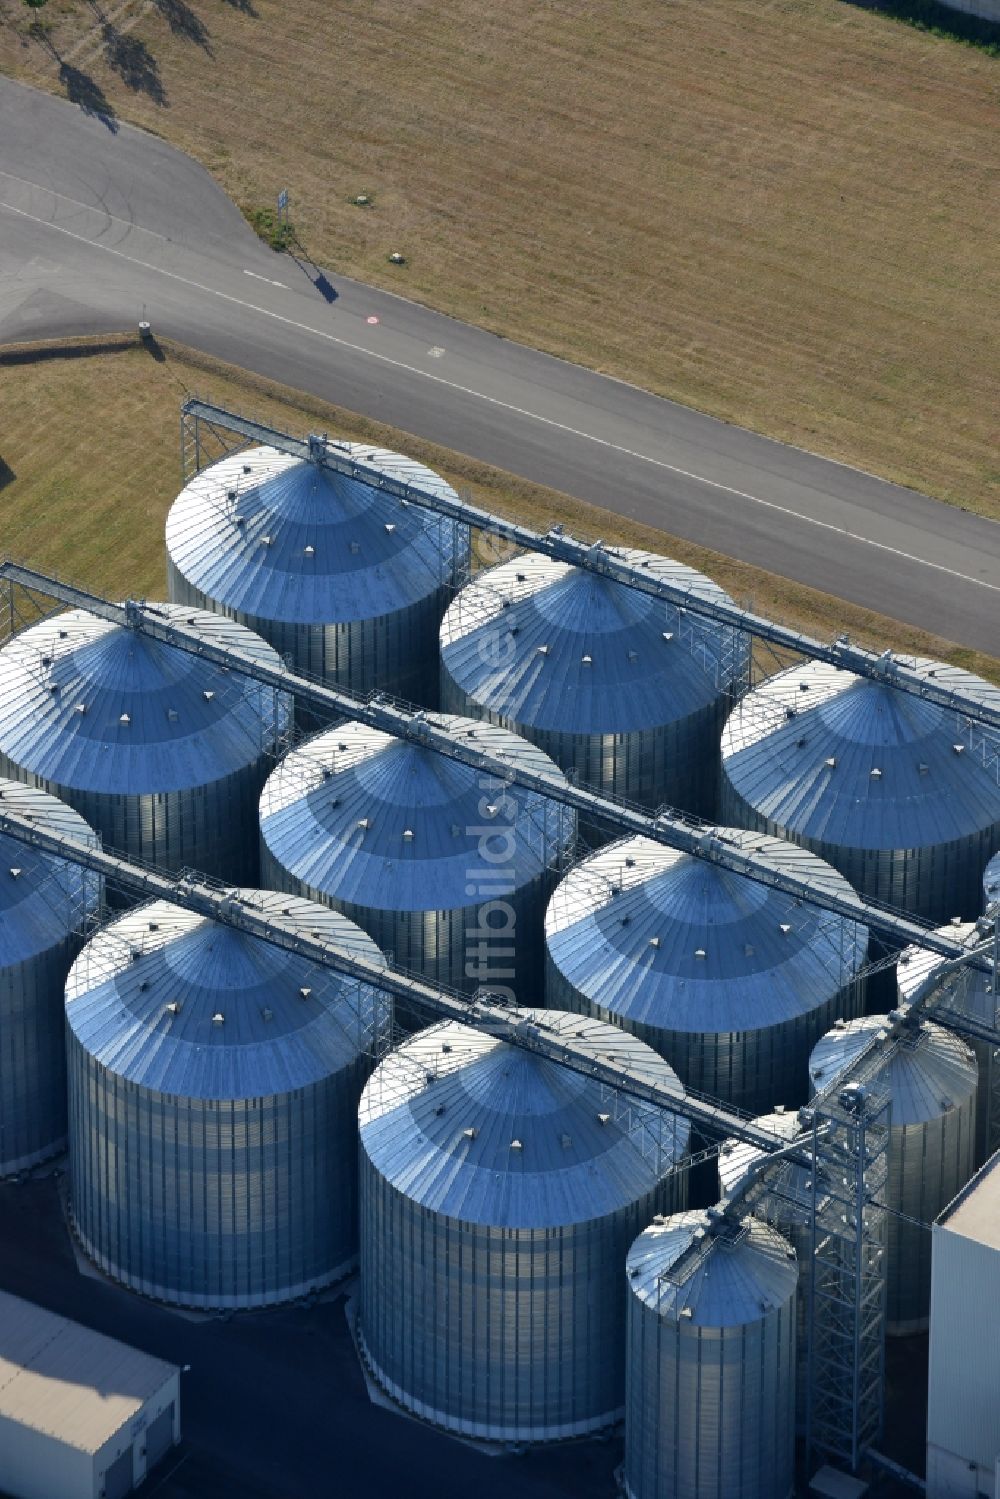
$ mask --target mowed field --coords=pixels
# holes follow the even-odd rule
[[[367,0],[106,0],[49,0],[42,11],[0,0],[0,67],[117,117],[142,123],[197,155],[241,205],[266,206],[287,186],[295,226],[308,253],[330,269],[389,286],[450,312],[727,418],[1000,517],[1000,253],[1000,60],[836,0]],[[396,249],[408,258],[397,270],[386,259]]]
[[[127,337],[0,352],[0,513],[3,517],[3,544],[19,559],[112,596],[165,596],[164,521],[181,484],[178,408],[184,394],[199,394],[302,435],[310,431],[380,443],[421,459],[486,508],[519,517],[543,530],[558,521],[578,535],[641,547],[680,559],[714,577],[741,602],[825,640],[844,629],[862,644],[943,658],[1000,682],[1000,662],[627,520],[554,491],[531,484],[406,434],[170,344],[159,346],[156,357]],[[488,542],[479,548],[480,562],[496,560]]]

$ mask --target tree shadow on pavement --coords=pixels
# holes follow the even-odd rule
[[[98,83],[88,74],[64,61],[49,37],[43,30],[32,27],[28,33],[47,50],[57,67],[59,80],[65,91],[68,101],[78,106],[83,112],[96,118],[113,133],[118,133],[119,124],[113,107]]]
[[[208,56],[214,56],[210,41],[210,34],[207,27],[201,19],[184,0],[153,0],[154,9],[167,23],[171,31],[176,35],[184,37],[202,47]]]
[[[107,63],[120,77],[127,87],[138,93],[145,93],[155,104],[165,107],[169,102],[159,74],[159,65],[147,46],[140,39],[120,31],[110,22],[105,21],[102,26],[105,56]]]
[[[118,133],[119,124],[113,107],[98,83],[90,75],[67,63],[59,61],[59,79],[70,102],[80,107],[83,112],[96,118],[113,133]]]

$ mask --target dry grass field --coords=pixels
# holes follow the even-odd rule
[[[48,0],[42,11],[0,0],[0,68],[154,129],[199,157],[241,205],[267,205],[287,185],[297,232],[317,261],[736,421],[1000,517],[1000,459],[995,448],[1000,397],[1000,194],[1000,59],[835,0],[379,0]],[[408,258],[400,270],[386,262],[397,248]]]
[[[0,351],[0,496],[4,541],[18,558],[108,594],[163,597],[165,585],[164,519],[181,482],[177,408],[185,393],[198,393],[301,434],[316,429],[400,448],[434,467],[487,508],[518,516],[543,529],[558,520],[579,535],[643,547],[679,558],[717,578],[735,597],[780,620],[827,640],[843,629],[860,642],[947,659],[1000,682],[1000,662],[918,631],[525,481],[170,344],[162,345],[159,360],[126,336],[113,341],[81,340],[71,346],[35,346],[55,356],[21,362],[19,350]]]

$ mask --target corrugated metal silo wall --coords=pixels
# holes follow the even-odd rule
[[[630,1499],[788,1499],[794,1488],[794,1447],[791,1435],[794,1426],[795,1304],[793,1299],[758,1320],[733,1326],[700,1326],[694,1321],[665,1323],[651,1306],[629,1294],[627,1311],[629,1352],[626,1419],[625,1490]]]
[[[564,771],[576,770],[580,782],[654,810],[665,803],[710,820],[715,815],[720,769],[720,742],[722,729],[732,703],[723,693],[699,711],[657,728],[620,734],[584,735],[538,729],[506,715],[496,715],[466,694],[441,666],[441,711],[479,718],[515,732],[544,750]],[[603,838],[611,836],[606,828],[589,830]]]
[[[0,970],[0,1175],[12,1174],[58,1153],[65,1146],[67,1133],[66,1080],[63,997],[67,973],[82,941],[69,935],[63,941],[23,961]]]
[[[105,846],[131,859],[153,865],[165,872],[178,872],[187,866],[234,884],[257,885],[259,842],[257,831],[257,806],[271,763],[263,755],[255,762],[214,782],[167,792],[136,795],[84,791],[32,776],[0,753],[0,774],[43,788],[73,807],[101,834]]]
[[[444,586],[400,610],[372,618],[325,625],[287,623],[224,607],[188,582],[168,558],[167,575],[169,600],[226,615],[265,638],[294,669],[364,696],[376,689],[407,701],[434,708],[438,699],[438,630],[452,596],[452,588]],[[296,709],[297,720],[303,728],[315,727],[319,721],[315,713]]]
[[[930,1225],[971,1177],[974,1170],[975,1132],[975,1097],[971,1095],[933,1120],[902,1127],[894,1126],[890,1130],[888,1205],[920,1223]],[[888,1218],[886,1329],[890,1335],[903,1335],[927,1329],[929,1319],[932,1253],[932,1236],[928,1229],[906,1223],[890,1211]]]
[[[859,893],[937,924],[951,920],[954,916],[972,917],[980,910],[982,870],[996,840],[993,828],[956,841],[915,849],[850,849],[829,840],[802,837],[760,813],[738,793],[722,771],[719,815],[724,822],[784,838],[812,851],[835,867]]]
[[[68,1033],[71,1196],[73,1223],[86,1251],[103,1271],[135,1290],[160,1300],[191,1307],[254,1307],[285,1301],[338,1278],[350,1269],[357,1257],[357,1106],[370,1066],[364,1056],[325,1082],[278,1096],[221,1101],[169,1096],[138,1087],[108,1072]]]
[[[274,858],[262,837],[260,845],[261,880],[268,888],[299,895],[336,909],[365,930],[396,966],[469,995],[481,987],[511,987],[522,1004],[539,1002],[544,944],[544,909],[558,876],[556,870],[534,879],[503,896],[512,913],[512,955],[493,933],[486,958],[487,968],[481,975],[466,969],[478,967],[477,905],[441,911],[384,911],[333,898],[292,875]]]
[[[851,984],[833,994],[828,1002],[807,1015],[800,1015],[776,1025],[734,1033],[686,1032],[635,1022],[624,1023],[620,1014],[592,1003],[571,984],[546,951],[545,966],[545,994],[547,1007],[591,1015],[627,1030],[652,1047],[670,1063],[686,1087],[754,1114],[765,1113],[777,1104],[804,1102],[808,1092],[808,1062],[811,1049],[838,1018],[853,1018],[857,1008],[858,986]]]
[[[597,1220],[562,1227],[514,1229],[466,1223],[420,1208],[373,1168],[362,1150],[360,1217],[362,1263],[360,1325],[365,1353],[383,1387],[407,1409],[455,1432],[502,1441],[540,1441],[564,1438],[605,1427],[621,1417],[624,1405],[625,1317],[622,1281],[628,1245],[657,1212],[681,1210],[686,1193],[686,1172],[680,1171],[626,1211]]]

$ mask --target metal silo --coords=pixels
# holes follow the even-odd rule
[[[99,877],[7,836],[0,835],[0,1177],[12,1174],[58,1153],[66,1144],[66,1080],[63,1001],[64,983],[87,922],[99,913],[102,891]],[[0,810],[33,819],[40,827],[96,846],[96,834],[78,814],[40,789],[0,779]]]
[[[817,661],[781,672],[747,695],[730,715],[723,736],[721,815],[732,824],[760,829],[808,847],[835,866],[859,892],[933,921],[977,915],[981,906],[981,876],[986,860],[1000,841],[1000,780],[979,735],[957,714],[892,686],[891,664],[882,679],[866,679]],[[1000,690],[958,668],[919,659],[915,668],[942,685],[994,704],[1000,703]]]
[[[484,571],[453,599],[441,627],[441,691],[443,708],[487,718],[528,738],[584,782],[652,808],[668,803],[708,817],[714,810],[717,790],[718,740],[734,687],[743,679],[748,657],[747,637],[592,572],[536,554],[527,554]],[[617,556],[703,598],[732,601],[714,582],[686,566],[648,553],[623,549]]]
[[[868,929],[730,872],[711,859],[681,853],[638,836],[610,844],[574,867],[558,885],[546,911],[546,1002],[556,1008],[588,1013],[633,1032],[664,1056],[689,1088],[755,1112],[805,1098],[809,1050],[836,1019],[859,1013],[861,994],[857,975],[865,960]],[[839,874],[810,853],[775,839],[736,830],[714,829],[713,838],[741,849],[762,848],[783,868],[838,896],[853,894]]]
[[[967,1016],[991,1028],[996,1026],[997,1008],[995,977],[977,969],[965,968],[950,976],[935,1000],[936,1007]],[[976,1107],[976,1165],[981,1165],[1000,1145],[1000,1119],[991,1120],[991,1105],[995,1089],[1000,1083],[1000,1053],[986,1041],[970,1040],[969,1044],[976,1058],[979,1078]],[[917,990],[945,961],[928,950],[913,945],[900,954],[896,969],[899,1000],[905,1003],[912,1000]],[[939,929],[937,934],[969,945],[981,940],[975,922],[954,922]]]
[[[518,999],[538,993],[544,906],[557,870],[575,844],[575,814],[544,796],[513,786],[416,743],[350,721],[307,740],[281,763],[266,783],[260,805],[263,882],[331,904],[362,926],[398,966],[465,993],[483,986]],[[430,719],[466,742],[540,772],[560,773],[543,752],[505,730],[467,719],[432,714]]]
[[[289,725],[290,703],[281,693],[126,626],[109,623],[80,609],[46,619],[13,639],[0,653],[0,772],[43,787],[75,807],[114,850],[173,872],[189,866],[233,882],[257,879],[256,803],[269,765]],[[280,664],[274,650],[250,632],[220,616],[170,605],[157,606],[167,620],[194,627],[209,642],[238,649],[273,667]]]
[[[467,570],[470,548],[468,528],[369,485],[261,446],[213,464],[188,483],[173,504],[165,525],[170,599],[223,612],[259,633],[299,669],[362,694],[378,688],[411,701],[437,702],[437,630],[453,589]],[[366,444],[336,443],[336,450],[397,478],[455,499],[455,492],[436,473],[402,455]]]
[[[136,1291],[177,1305],[213,1308],[262,1306],[294,1298],[343,1276],[357,1257],[357,1105],[389,1014],[382,993],[265,942],[160,901],[131,911],[91,939],[70,971],[66,994],[70,1119],[71,1210],[76,1233],[100,1269]],[[242,891],[257,907],[379,963],[381,956],[368,937],[336,912],[274,892]]]
[[[809,1268],[812,1250],[813,1173],[792,1161],[775,1162],[768,1179],[775,1188],[755,1199],[754,1212],[778,1230],[796,1252],[799,1274],[796,1302],[796,1429],[805,1431],[808,1390],[809,1300]],[[761,1158],[762,1151],[739,1140],[727,1140],[722,1144],[718,1162],[720,1187],[723,1194],[728,1193]],[[754,1120],[755,1124],[790,1144],[804,1129],[797,1111],[779,1109]],[[806,1133],[804,1147],[807,1154],[811,1148],[811,1137]]]
[[[983,879],[983,895],[985,908],[989,908],[1000,903],[1000,853],[997,853],[989,862],[984,872]]]
[[[879,1083],[888,1089],[890,1100],[887,1201],[888,1218],[886,1331],[899,1336],[923,1330],[928,1326],[931,1262],[931,1223],[974,1173],[977,1066],[972,1052],[958,1037],[931,1022],[895,1024],[891,1016],[876,1015],[856,1019],[834,1029],[816,1045],[808,1066],[814,1091],[827,1086],[876,1033],[899,1034],[896,1049],[879,1074]],[[894,1216],[897,1212],[928,1226],[924,1229]]]
[[[656,1211],[679,1207],[686,1199],[685,1173],[669,1174],[688,1149],[688,1124],[670,1112],[616,1096],[582,1074],[453,1022],[426,1028],[383,1061],[369,1082],[361,1100],[361,1279],[359,1331],[365,1357],[380,1385],[405,1408],[450,1431],[511,1443],[567,1438],[605,1427],[620,1418],[624,1402],[624,1305],[621,1275],[629,1243]],[[532,1020],[557,1036],[568,1033],[640,1074],[684,1095],[672,1070],[641,1043],[596,1022],[535,1010]]]
[[[685,1213],[653,1223],[634,1243],[627,1257],[627,1388],[624,1477],[628,1499],[788,1499],[794,1488],[795,1333],[797,1270],[794,1249],[773,1229],[752,1217],[738,1223],[711,1210]]]

